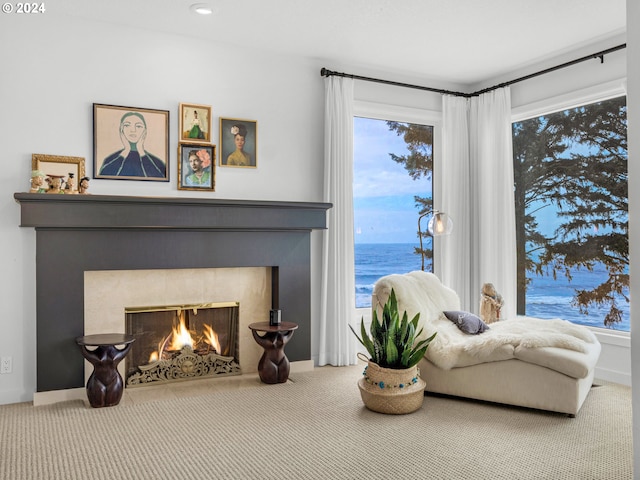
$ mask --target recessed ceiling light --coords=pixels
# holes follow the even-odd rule
[[[201,15],[209,15],[213,13],[213,11],[212,7],[207,4],[203,3],[197,3],[199,4],[194,4],[190,6],[191,11],[192,11]]]

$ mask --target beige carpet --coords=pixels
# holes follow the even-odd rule
[[[575,420],[561,415],[428,395],[421,410],[407,416],[388,416],[372,412],[363,407],[356,384],[363,369],[359,367],[326,367],[292,375],[288,384],[265,385],[255,381],[241,388],[231,388],[224,382],[189,397],[122,404],[114,408],[92,409],[79,400],[40,407],[24,404],[0,406],[0,478],[4,480],[49,479],[342,479],[607,479],[632,479],[631,389],[611,384],[594,387]]]

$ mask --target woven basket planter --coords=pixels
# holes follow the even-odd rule
[[[362,377],[359,381],[358,385],[363,402],[368,409],[376,412],[388,414],[407,414],[417,410],[423,405],[425,382],[419,377],[419,370],[417,366],[406,369],[396,369],[384,368],[369,360]]]

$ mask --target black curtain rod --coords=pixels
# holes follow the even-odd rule
[[[327,77],[332,76],[346,77],[358,80],[368,81],[378,83],[415,89],[423,90],[443,94],[447,94],[467,97],[472,95],[464,93],[430,87],[416,85],[368,77],[332,71],[322,67],[320,74]]]
[[[344,77],[396,86],[429,91],[437,93],[464,97],[468,98],[480,95],[496,89],[501,88],[548,73],[580,63],[586,61],[599,58],[602,64],[604,61],[604,56],[610,53],[626,48],[626,44],[623,44],[592,54],[552,67],[509,81],[470,93],[459,92],[397,82],[332,71],[322,67],[320,72],[321,76],[337,76]]]

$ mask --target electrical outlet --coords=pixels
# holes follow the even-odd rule
[[[4,356],[6,357],[1,357],[0,362],[0,374],[8,374],[12,372],[12,357],[8,356]]]

